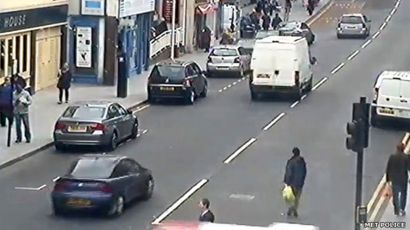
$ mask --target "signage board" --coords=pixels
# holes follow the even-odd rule
[[[136,15],[155,11],[155,0],[120,0],[119,13],[119,17],[127,17],[132,15]]]
[[[104,16],[105,8],[105,0],[82,0],[81,3],[81,14],[84,15],[85,15]]]
[[[76,67],[83,68],[91,68],[92,66],[92,28],[90,27],[76,27]]]

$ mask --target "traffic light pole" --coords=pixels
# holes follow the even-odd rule
[[[363,154],[363,149],[361,149],[357,151],[356,174],[356,192],[355,197],[356,195],[355,204],[355,230],[360,230],[359,215],[359,207],[361,207],[362,203],[362,190],[363,170],[363,158],[364,152]]]

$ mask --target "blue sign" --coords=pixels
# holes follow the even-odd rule
[[[68,5],[61,5],[63,6],[58,6],[26,10],[0,13],[0,34],[15,31],[39,27],[61,23],[67,22]]]

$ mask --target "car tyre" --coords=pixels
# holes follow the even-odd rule
[[[372,108],[371,111],[371,115],[370,122],[371,126],[375,127],[379,127],[380,125],[380,119],[379,119],[377,114],[376,113],[375,108]]]
[[[306,89],[307,92],[311,92],[312,90],[313,82],[313,78],[312,76],[308,83]]]
[[[122,215],[124,210],[125,205],[125,201],[123,196],[118,196],[115,201],[112,205],[108,213],[108,216],[111,217],[117,217]]]
[[[258,98],[258,94],[254,92],[251,90],[251,99],[252,101],[256,101]]]
[[[186,100],[187,104],[192,105],[194,104],[195,98],[196,97],[195,93],[193,89],[191,89],[187,97],[186,96]]]
[[[340,39],[343,37],[339,34],[337,34],[337,38]]]
[[[133,125],[131,137],[131,139],[136,139],[138,135],[138,123],[135,121]]]
[[[59,217],[59,216],[63,216],[65,214],[63,210],[62,209],[57,207],[58,206],[53,205],[52,210],[53,208],[53,215]]]
[[[205,83],[202,91],[200,95],[203,99],[204,98],[207,96],[208,89],[208,85],[209,84]]]
[[[116,131],[114,131],[112,135],[111,139],[108,145],[108,149],[109,151],[113,151],[117,148],[118,142],[118,135]]]
[[[152,197],[155,185],[154,181],[152,177],[150,177],[146,182],[146,190],[142,198],[144,200],[148,200]]]
[[[296,93],[295,91],[294,98],[296,100],[300,100],[303,95],[303,91],[300,87],[297,91]]]

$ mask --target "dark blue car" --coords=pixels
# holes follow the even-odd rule
[[[152,196],[154,185],[154,181],[150,170],[143,167],[134,160],[127,157],[108,155],[86,155],[73,162],[67,174],[56,181],[51,195],[54,214],[59,215],[64,214],[70,211],[94,211],[105,214],[109,216],[118,216],[122,214],[126,204],[138,198],[146,200]]]

